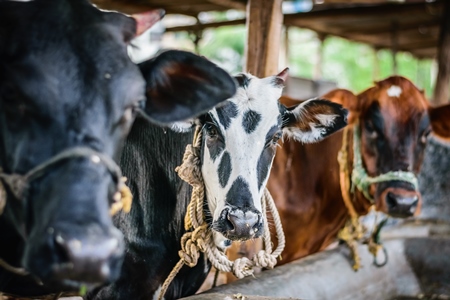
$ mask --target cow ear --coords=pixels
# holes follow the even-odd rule
[[[430,107],[428,110],[433,133],[438,136],[445,139],[450,139],[450,104],[438,107]]]
[[[206,59],[188,52],[172,50],[163,53],[151,60],[144,62],[139,65],[141,71],[147,83],[146,92],[147,99],[144,111],[152,121],[165,124],[191,118],[209,110],[217,104],[229,98],[235,94],[236,90],[236,84],[229,74]]]
[[[287,109],[283,115],[283,133],[302,143],[312,143],[320,141],[329,135],[346,126],[348,110],[342,107],[342,105],[323,99],[312,99],[303,102],[296,106]]]
[[[360,105],[363,100],[360,101],[357,96],[350,91],[345,89],[335,89],[322,96],[321,98],[327,99],[335,103],[341,104],[345,108],[349,111],[348,120],[349,124],[353,123],[357,118],[359,114],[361,109]]]

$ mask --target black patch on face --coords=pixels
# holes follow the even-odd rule
[[[226,196],[226,203],[240,208],[241,209],[247,208],[254,207],[253,200],[249,187],[246,181],[240,176],[233,182],[231,187]]]
[[[368,109],[366,115],[366,119],[368,120],[366,123],[366,128],[370,131],[376,131],[379,135],[383,135],[384,127],[384,119],[380,109],[379,103],[376,100]]]
[[[250,111],[245,112],[243,119],[243,123],[242,124],[244,129],[247,134],[249,134],[254,131],[260,122],[261,120],[261,114],[258,113],[252,110],[248,110]]]
[[[266,136],[266,145],[261,154],[258,160],[257,167],[258,185],[258,189],[260,190],[265,179],[267,178],[271,163],[275,154],[275,146],[270,145],[273,136],[278,132],[279,128],[278,126],[273,126],[269,131]]]
[[[228,152],[225,152],[223,155],[218,169],[219,181],[222,187],[226,186],[232,171],[231,158]]]
[[[238,114],[238,110],[237,106],[233,103],[229,101],[227,101],[224,105],[217,108],[216,107],[217,116],[218,114],[220,125],[221,123],[226,130],[228,128],[230,124],[232,119],[236,117]]]
[[[233,77],[237,80],[238,83],[238,86],[243,88],[247,88],[251,79],[249,78],[244,74],[239,74]]]
[[[205,143],[208,148],[211,160],[215,161],[218,156],[224,151],[225,145],[224,139],[215,119],[211,114],[207,114],[205,120],[204,119],[205,124],[203,127],[203,133],[202,150]],[[208,130],[208,127],[212,127],[215,129],[216,133],[214,136],[210,135],[210,130]]]

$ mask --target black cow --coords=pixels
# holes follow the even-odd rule
[[[38,0],[22,2],[0,0],[0,208],[6,191],[6,205],[0,217],[0,259],[11,266],[23,268],[31,274],[27,276],[12,273],[0,263],[0,291],[9,294],[32,296],[62,291],[78,291],[82,285],[92,286],[114,280],[119,274],[124,252],[123,235],[113,226],[108,206],[116,198],[120,173],[114,160],[119,158],[124,140],[138,112],[159,124],[184,119],[206,110],[233,94],[236,88],[231,77],[213,64],[193,54],[177,51],[166,52],[154,59],[137,66],[131,62],[127,54],[127,45],[136,33],[136,20],[115,12],[101,11],[85,0]],[[43,169],[26,178],[24,174],[46,165]]]
[[[214,241],[219,248],[230,246],[232,240],[242,241],[262,236],[265,220],[261,212],[261,199],[278,142],[283,134],[305,143],[318,141],[346,125],[347,111],[337,104],[318,99],[313,99],[295,107],[288,109],[278,103],[288,72],[284,71],[278,75],[261,78],[242,74],[236,77],[239,84],[237,93],[224,103],[212,109],[192,122],[202,126],[201,153],[201,169],[205,186],[205,203],[207,207],[207,219],[214,234]],[[184,232],[184,218],[191,191],[187,183],[182,182],[173,170],[181,163],[186,145],[192,142],[192,134],[176,133],[150,125],[138,119],[133,126],[125,146],[120,165],[128,179],[135,198],[130,214],[119,213],[113,221],[125,235],[126,249],[125,259],[120,278],[113,284],[88,294],[87,299],[104,300],[128,299],[139,300],[156,299],[163,283],[179,259],[180,240]],[[210,265],[203,256],[194,268],[184,266],[169,287],[164,299],[175,299],[195,293],[209,273]],[[178,129],[188,128],[189,123],[178,123],[171,127]]]

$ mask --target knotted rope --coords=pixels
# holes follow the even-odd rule
[[[250,259],[245,257],[237,259],[233,262],[229,260],[225,253],[215,245],[212,232],[205,221],[203,207],[205,196],[203,177],[201,173],[200,149],[201,145],[201,126],[197,126],[193,141],[193,145],[187,145],[182,165],[176,168],[176,171],[181,178],[193,187],[191,200],[188,206],[185,218],[185,228],[186,232],[181,239],[181,245],[182,249],[179,252],[180,259],[171,272],[165,281],[161,289],[158,299],[162,300],[170,284],[173,280],[184,264],[193,267],[196,265],[201,252],[206,254],[206,256],[217,270],[224,272],[231,272],[238,278],[249,276],[254,274],[254,267],[269,268],[273,268],[277,262],[277,258],[283,250],[285,245],[285,239],[279,215],[272,197],[267,189],[265,189],[262,201],[262,210],[263,215],[267,215],[267,209],[271,212],[275,224],[275,228],[278,240],[277,248],[272,252],[272,246],[270,232],[268,223],[264,221],[264,235],[263,237],[265,250],[261,250]]]

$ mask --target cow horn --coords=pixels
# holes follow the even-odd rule
[[[162,9],[156,9],[151,11],[135,14],[134,13],[131,17],[135,19],[137,23],[136,36],[138,36],[145,32],[145,31],[149,29],[156,23],[165,15],[165,11]]]

